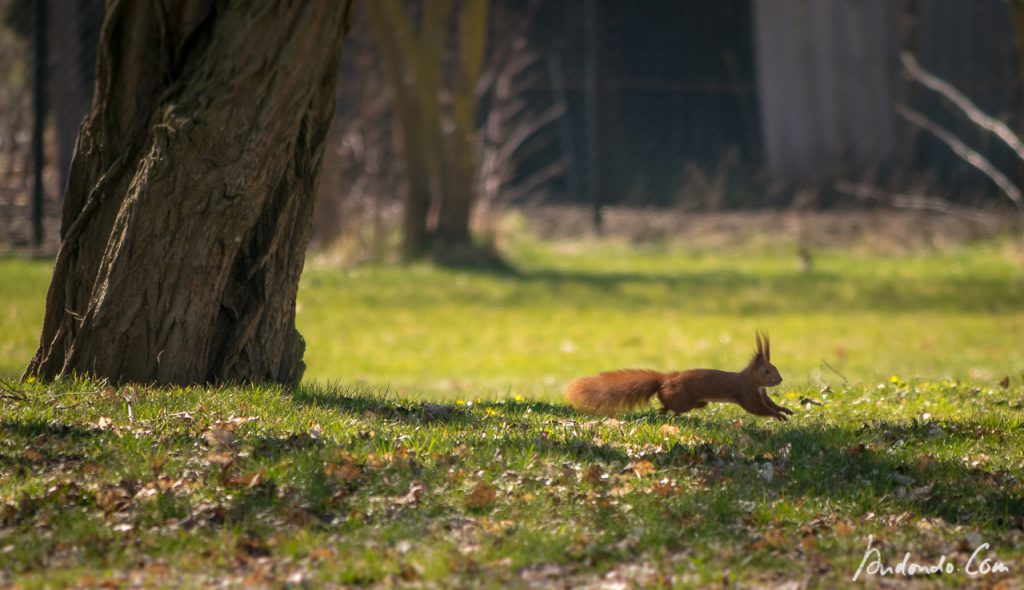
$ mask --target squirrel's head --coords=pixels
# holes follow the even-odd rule
[[[780,384],[783,380],[778,370],[770,361],[770,343],[767,335],[759,331],[756,334],[756,347],[755,354],[748,365],[745,371],[752,376],[755,381],[759,386],[766,387],[774,386]]]

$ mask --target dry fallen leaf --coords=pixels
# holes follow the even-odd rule
[[[424,490],[423,486],[416,484],[412,484],[408,492],[403,496],[392,498],[392,503],[396,505],[410,505],[418,502]]]
[[[652,492],[659,497],[667,497],[676,495],[680,492],[675,480],[665,478],[654,483],[652,487]]]
[[[472,509],[482,509],[487,508],[495,503],[497,492],[495,488],[483,482],[479,482],[471,492],[466,495],[465,502],[467,508]]]
[[[343,482],[354,482],[361,479],[363,472],[360,466],[352,462],[346,462],[339,464],[329,463],[325,464],[324,470],[326,475]]]
[[[631,466],[632,471],[639,477],[643,477],[650,474],[654,473],[656,469],[653,463],[648,460],[641,460],[633,463]]]
[[[589,467],[587,475],[587,479],[589,483],[596,485],[603,482],[602,476],[605,474],[602,468],[599,464],[594,464]]]
[[[227,465],[233,462],[234,458],[234,454],[227,451],[212,451],[206,455],[206,460],[212,464]]]
[[[23,457],[28,460],[34,462],[41,462],[45,460],[44,455],[38,451],[34,449],[26,449],[23,453]]]
[[[834,525],[833,529],[836,534],[840,536],[848,536],[852,535],[855,531],[854,527],[842,520],[837,520]]]
[[[868,445],[863,444],[865,443],[857,443],[844,449],[845,453],[850,456],[858,456],[865,452],[865,451],[870,450]]]
[[[204,433],[204,438],[211,447],[226,447],[231,445],[234,440],[234,434],[227,428],[212,427]]]
[[[260,484],[265,479],[265,469],[261,469],[252,473],[236,475],[227,482],[231,485],[239,487],[254,488]]]
[[[96,463],[89,462],[82,464],[81,469],[82,473],[89,474],[102,473],[106,469],[101,465]]]
[[[238,426],[249,422],[258,420],[258,417],[254,416],[238,417],[232,416],[225,420],[220,420],[212,424],[211,429],[221,429],[232,430]]]
[[[770,530],[765,533],[763,539],[766,544],[771,547],[787,547],[790,545],[790,541],[782,532],[775,530]]]
[[[628,483],[623,483],[620,485],[615,487],[608,492],[610,496],[619,498],[629,495],[633,490],[633,486]]]
[[[666,437],[675,437],[680,435],[680,427],[670,424],[664,424],[659,428],[659,432],[661,436]]]
[[[97,506],[107,512],[113,512],[122,507],[130,501],[131,497],[127,490],[117,486],[111,485],[106,485],[97,490],[95,497]]]
[[[927,501],[931,496],[932,491],[935,485],[934,482],[918,487],[910,491],[907,495],[907,499],[914,501]]]

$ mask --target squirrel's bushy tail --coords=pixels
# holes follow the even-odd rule
[[[645,403],[658,392],[662,386],[664,375],[656,371],[628,369],[602,373],[573,380],[566,388],[566,398],[568,403],[579,410],[602,414],[611,414],[630,409]]]

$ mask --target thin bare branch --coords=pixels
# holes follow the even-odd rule
[[[1024,198],[1019,188],[1015,185],[987,159],[982,155],[968,146],[955,135],[924,115],[904,105],[897,105],[896,112],[912,123],[930,132],[952,149],[958,156],[990,178],[1019,209],[1024,209]]]
[[[980,127],[993,134],[1009,146],[1020,159],[1024,160],[1024,141],[1005,124],[997,119],[985,113],[980,109],[967,97],[950,84],[924,69],[910,52],[903,51],[901,55],[901,60],[906,71],[910,77],[924,86],[938,93],[959,108],[967,118]]]
[[[560,160],[556,160],[550,165],[536,172],[507,192],[504,196],[504,200],[508,202],[514,202],[534,193],[545,183],[555,178],[564,173],[565,163]]]
[[[954,215],[981,222],[987,220],[986,216],[977,211],[957,205],[941,198],[919,195],[911,195],[886,191],[876,186],[864,184],[858,184],[846,181],[838,181],[834,188],[841,193],[865,200],[874,201],[898,209],[921,210]]]
[[[505,141],[503,146],[499,149],[499,158],[504,159],[508,159],[521,147],[524,142],[551,123],[564,114],[562,105],[553,105],[531,120],[524,122],[513,131]]]

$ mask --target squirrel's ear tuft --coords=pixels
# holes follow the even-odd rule
[[[759,330],[755,331],[756,347],[756,357],[765,362],[770,361],[770,346],[768,336]]]

